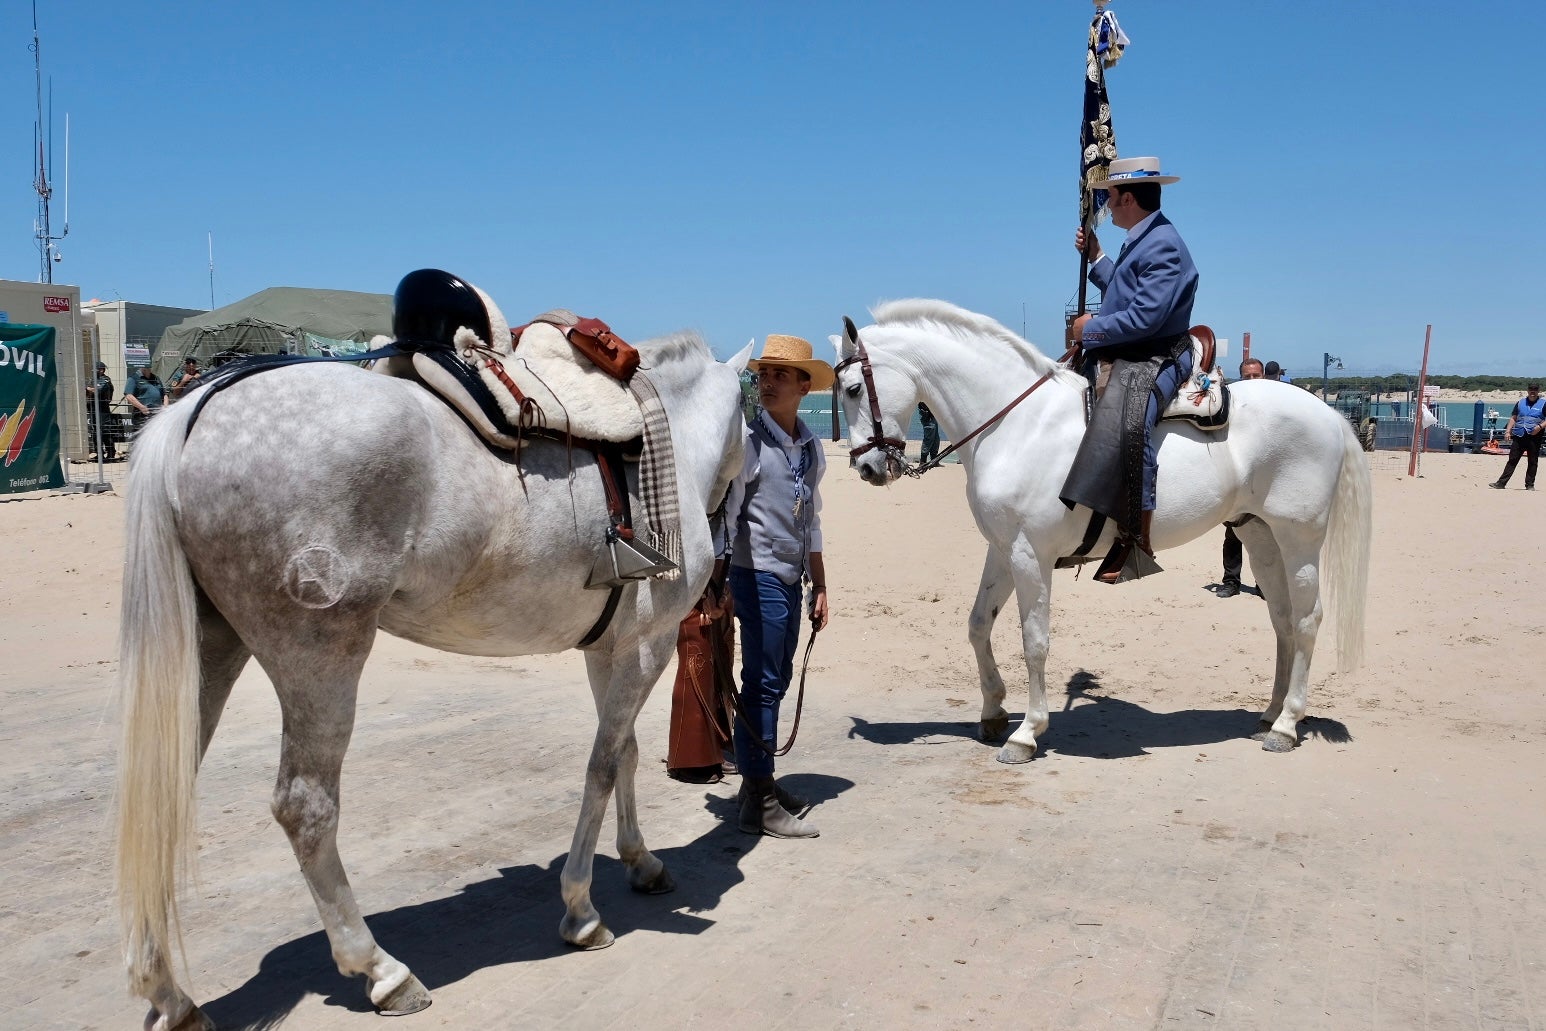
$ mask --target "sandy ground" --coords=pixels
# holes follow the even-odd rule
[[[1367,666],[1357,675],[1330,675],[1330,637],[1317,664],[1301,748],[1272,756],[1247,739],[1269,687],[1273,639],[1259,598],[1215,599],[1221,534],[1162,555],[1166,574],[1111,588],[1061,572],[1055,584],[1052,724],[1035,763],[1009,768],[970,736],[979,697],[964,626],[983,556],[955,465],[884,491],[863,485],[835,459],[827,490],[827,559],[836,619],[816,647],[801,739],[780,770],[814,799],[819,840],[753,839],[733,827],[733,785],[688,786],[663,775],[670,690],[657,690],[640,721],[642,825],[679,884],[670,896],[631,895],[605,831],[594,896],[618,943],[599,953],[574,953],[559,941],[558,871],[567,850],[594,719],[579,656],[471,660],[382,637],[368,667],[345,783],[342,853],[375,934],[435,992],[433,1007],[391,1028],[833,1028],[1541,1028],[1546,1025],[1546,924],[1541,602],[1534,583],[1546,567],[1545,496],[1485,490],[1501,458],[1433,454],[1419,480],[1379,465]],[[6,1028],[138,1028],[144,1005],[124,992],[110,891],[109,830],[121,497],[106,493],[0,503],[6,552],[0,601],[0,975]],[[237,686],[201,776],[200,879],[185,912],[191,992],[225,1028],[378,1028],[360,985],[336,974],[310,897],[267,805],[279,738],[277,703],[254,666]],[[1014,712],[1024,705],[1017,627],[1005,617],[995,636]]]

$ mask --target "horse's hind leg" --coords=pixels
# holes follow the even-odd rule
[[[199,703],[200,732],[199,751],[200,759],[206,753],[233,685],[250,656],[250,652],[230,625],[201,593],[197,608],[200,676]],[[144,1025],[152,1031],[213,1031],[214,1025],[176,984],[168,958],[155,950],[146,950],[150,953],[133,966],[142,972],[134,992],[147,999],[152,1007]],[[148,942],[152,936],[144,935],[141,940]]]
[[[199,710],[200,714],[200,753],[201,759],[208,748],[234,684],[252,654],[228,622],[201,592],[198,599],[200,678]]]
[[[587,950],[609,946],[615,938],[604,925],[590,898],[595,851],[609,796],[615,792],[617,799],[617,839],[620,858],[628,868],[630,884],[637,890],[654,893],[672,890],[671,881],[660,860],[647,850],[638,821],[634,784],[638,753],[634,727],[638,713],[674,651],[674,631],[640,643],[636,651],[627,648],[607,654],[587,652],[587,665],[598,714],[598,727],[587,769],[582,805],[568,857],[561,875],[561,891],[566,910],[559,929],[564,941]]]
[[[1307,703],[1308,673],[1322,616],[1319,592],[1319,542],[1304,541],[1294,527],[1280,527],[1275,533],[1256,520],[1242,526],[1238,531],[1250,554],[1252,568],[1267,603],[1277,642],[1272,696],[1252,738],[1261,741],[1265,751],[1284,752],[1292,750],[1298,742],[1298,723],[1303,719]]]
[[[998,740],[1008,728],[1009,716],[1004,706],[1006,687],[998,668],[991,641],[991,634],[998,614],[1014,589],[1014,582],[1009,562],[991,545],[987,552],[975,602],[969,617],[968,636],[976,656],[982,700],[982,707],[978,730],[979,741],[990,742]]]
[[[337,850],[341,768],[353,729],[358,681],[376,631],[373,618],[362,626],[311,629],[306,636],[324,640],[322,647],[258,653],[279,693],[284,729],[278,777],[272,803],[274,815],[287,834],[327,932],[338,969],[345,975],[366,977],[370,1001],[384,1014],[395,1015],[419,1011],[431,1004],[429,993],[408,968],[380,948],[364,923]]]

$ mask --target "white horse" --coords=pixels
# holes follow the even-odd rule
[[[918,401],[927,403],[948,439],[958,441],[989,423],[960,450],[970,507],[989,547],[968,631],[978,662],[983,703],[979,733],[984,741],[996,740],[1008,727],[1004,686],[990,644],[991,626],[1012,589],[1017,594],[1030,690],[1026,716],[997,756],[1006,764],[1030,761],[1049,722],[1045,680],[1053,562],[1076,551],[1092,516],[1083,506],[1070,511],[1058,498],[1083,435],[1084,381],[993,320],[939,301],[902,299],[874,310],[876,324],[834,339],[841,365],[838,382],[860,477],[884,486],[908,470],[898,448]],[[1272,697],[1254,736],[1271,752],[1289,751],[1297,744],[1297,725],[1305,713],[1309,668],[1321,618],[1322,545],[1327,544],[1325,574],[1333,603],[1343,669],[1355,668],[1361,658],[1370,529],[1370,477],[1360,445],[1347,421],[1304,390],[1269,381],[1232,383],[1232,414],[1226,431],[1205,432],[1184,421],[1164,421],[1155,430],[1160,472],[1152,535],[1155,550],[1178,546],[1233,520],[1254,516],[1238,528],[1268,608],[1278,644]],[[1048,380],[996,422],[992,417],[1044,375]],[[1114,535],[1109,524],[1093,554],[1102,554]]]
[[[276,689],[285,725],[272,811],[289,836],[343,974],[365,976],[371,1002],[383,1013],[409,1013],[429,1005],[429,993],[407,968],[378,946],[361,917],[336,846],[341,766],[353,727],[358,682],[378,629],[442,650],[495,657],[548,653],[574,648],[598,622],[609,591],[582,589],[609,525],[602,484],[591,453],[549,441],[531,441],[520,458],[486,448],[456,413],[415,383],[336,364],[305,364],[261,372],[216,394],[188,429],[201,390],[154,419],[135,443],[128,494],[121,657],[123,736],[120,764],[119,889],[131,989],[153,1006],[145,1026],[160,1031],[213,1026],[174,981],[170,960],[179,929],[176,897],[195,850],[195,776],[233,684],[249,657],[256,657]],[[577,826],[561,877],[564,940],[597,949],[613,941],[589,898],[593,859],[609,795],[616,793],[618,852],[636,891],[670,891],[672,879],[643,843],[635,802],[635,718],[674,651],[677,625],[703,591],[714,559],[708,520],[742,461],[739,373],[750,351],[719,365],[696,335],[682,334],[638,348],[669,417],[681,514],[681,577],[629,585],[606,631],[584,652],[598,719]]]

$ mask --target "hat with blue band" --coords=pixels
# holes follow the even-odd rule
[[[1179,182],[1179,177],[1161,173],[1159,158],[1151,156],[1130,158],[1120,158],[1112,160],[1109,166],[1107,177],[1104,181],[1089,184],[1094,189],[1107,189],[1113,186],[1129,186],[1141,183],[1152,183],[1159,186]]]

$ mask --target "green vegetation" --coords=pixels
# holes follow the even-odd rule
[[[1513,391],[1523,395],[1527,384],[1543,377],[1495,376],[1489,375],[1467,376],[1439,375],[1428,377],[1427,384],[1441,388],[1470,392]],[[1418,379],[1416,375],[1395,374],[1382,377],[1331,377],[1328,381],[1329,392],[1334,394],[1345,391],[1366,391],[1372,393],[1400,393],[1416,389]],[[1303,378],[1296,377],[1295,383],[1319,393],[1320,381],[1316,378],[1307,376]]]

